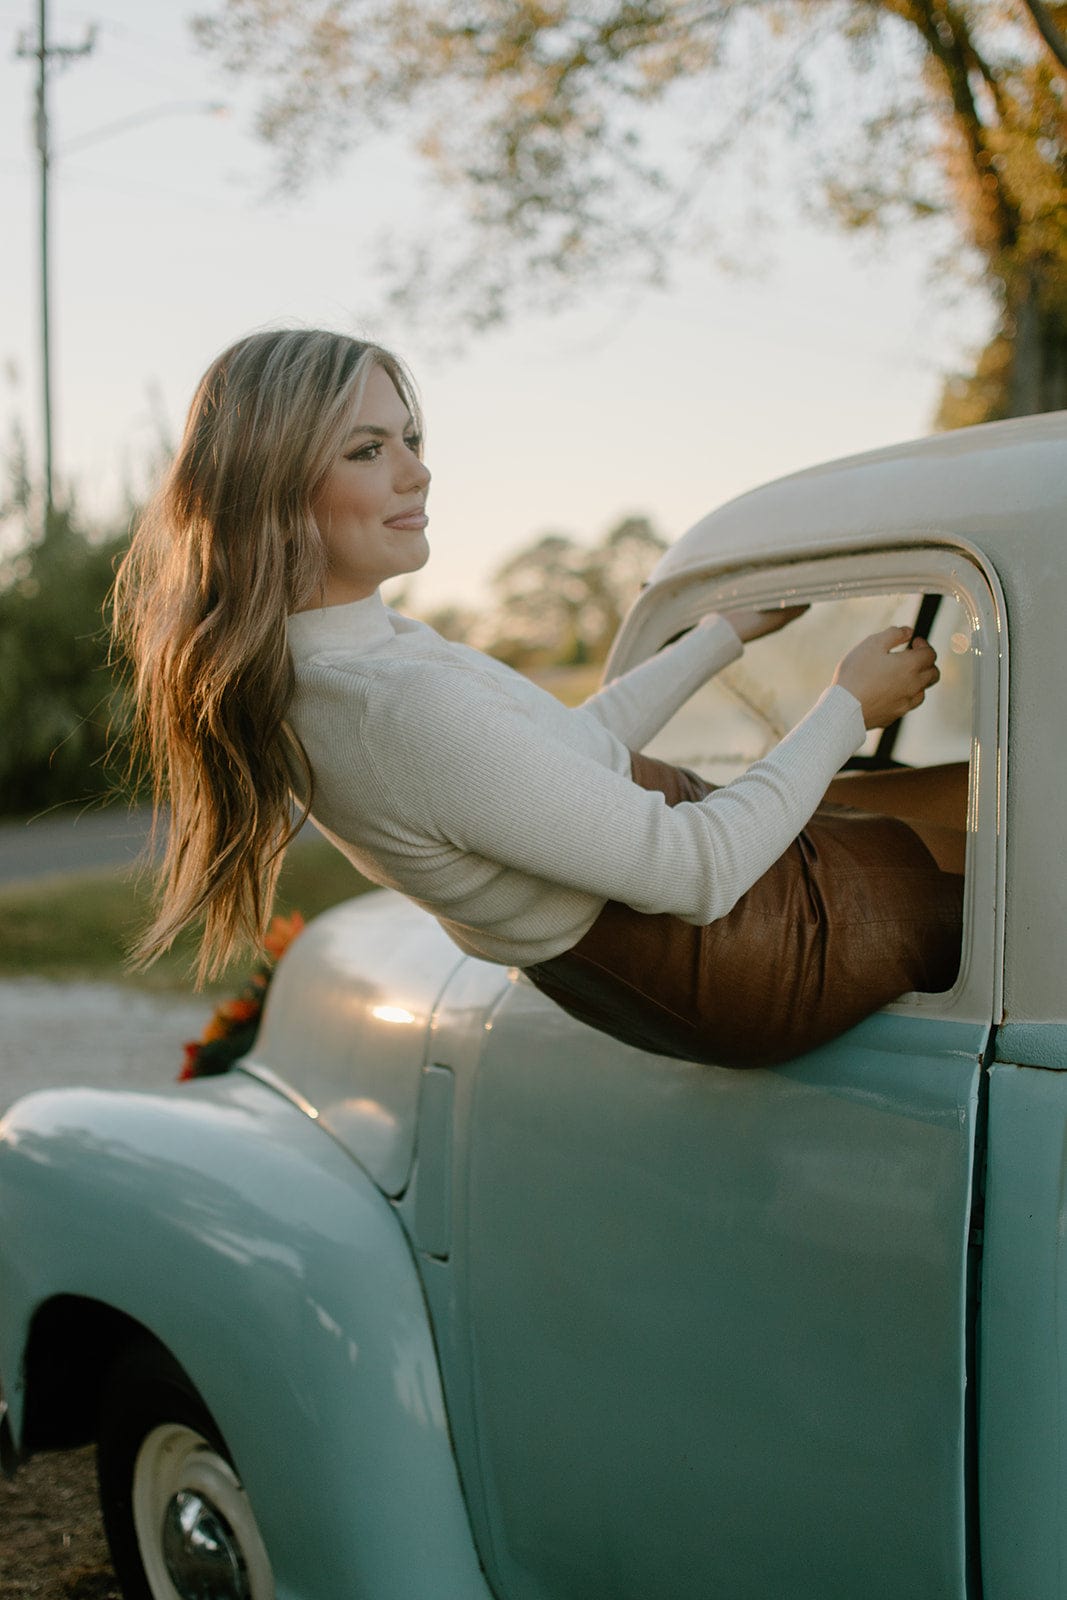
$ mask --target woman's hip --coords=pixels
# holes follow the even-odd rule
[[[963,879],[940,871],[916,833],[899,820],[828,805],[820,809],[789,848],[721,920],[701,927],[669,915],[648,915],[611,901],[574,949],[529,971],[532,980],[567,1011],[606,1033],[658,1053],[727,1065],[767,1065],[789,1058],[833,1037],[909,989],[935,990],[950,987],[958,968]],[[633,781],[663,794],[670,805],[703,798],[715,788],[695,774],[642,755],[632,757]]]

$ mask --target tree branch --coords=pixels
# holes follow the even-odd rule
[[[987,82],[981,59],[961,14],[951,5],[941,7],[926,0],[915,0],[899,8],[897,14],[918,28],[931,56],[942,69],[953,107],[955,124],[966,144],[972,169],[983,184],[986,177],[992,180],[992,188],[985,191],[1000,250],[1010,250],[1017,240],[1020,220],[1017,206],[1010,200],[1000,174],[996,171],[984,124],[972,91],[970,72],[977,69]]]
[[[1048,10],[1042,0],[1022,0],[1022,3],[1030,13],[1043,39],[1061,67],[1067,70],[1067,42],[1058,30]]]

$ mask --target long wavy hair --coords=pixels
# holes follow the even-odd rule
[[[197,982],[214,977],[239,946],[261,941],[270,914],[282,853],[311,805],[312,777],[305,753],[285,720],[294,684],[285,617],[323,596],[326,554],[310,505],[348,436],[352,412],[375,365],[386,370],[417,422],[418,408],[411,380],[399,359],[377,346],[320,329],[259,332],[237,342],[214,361],[197,388],[176,457],[136,529],[113,588],[113,652],[126,661],[133,702],[133,767],[150,771],[156,842],[167,827],[155,918],[131,951],[132,964],[147,967],[190,923],[203,922]],[[293,818],[293,794],[299,795],[304,815]]]

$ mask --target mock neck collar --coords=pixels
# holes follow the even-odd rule
[[[327,650],[345,648],[363,651],[385,644],[394,637],[393,618],[377,590],[373,595],[361,600],[299,612],[287,617],[287,630],[290,647],[295,656],[305,657]]]

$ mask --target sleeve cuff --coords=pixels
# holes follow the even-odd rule
[[[696,626],[694,633],[700,636],[710,658],[725,666],[737,659],[743,654],[744,646],[732,625],[721,614],[711,613],[704,617]]]

